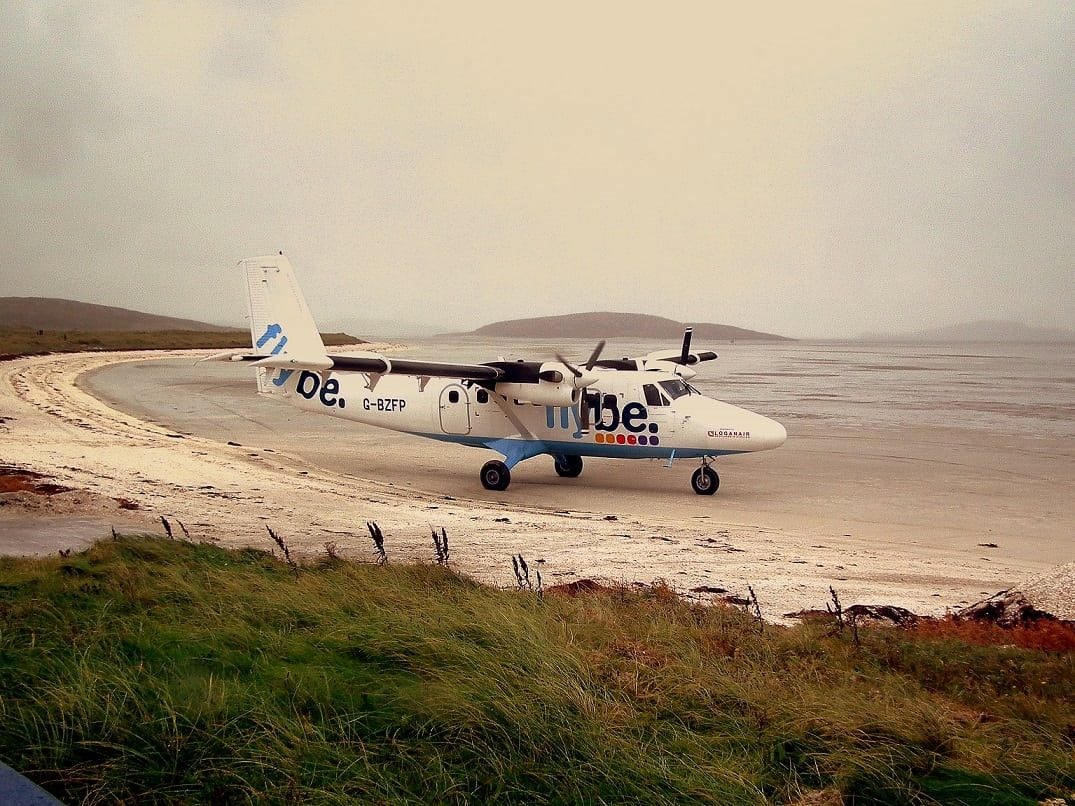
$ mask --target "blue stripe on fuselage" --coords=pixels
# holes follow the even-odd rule
[[[490,449],[502,454],[508,453],[501,448],[511,447],[507,443],[520,443],[520,453],[531,455],[541,454],[585,456],[628,459],[668,459],[674,451],[676,459],[710,457],[745,453],[743,451],[696,449],[613,444],[585,443],[574,441],[527,440],[519,439],[481,437],[477,436],[411,432],[418,436],[457,444]],[[541,446],[541,450],[533,451],[535,441]]]

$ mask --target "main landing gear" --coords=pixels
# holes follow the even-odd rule
[[[500,491],[506,490],[510,483],[510,472],[506,464],[499,460],[492,460],[484,464],[480,472],[480,476],[481,482],[484,488],[489,490]]]
[[[577,477],[582,473],[583,467],[583,460],[581,456],[565,455],[554,456],[554,467],[558,476],[568,478],[573,478]]]
[[[507,489],[512,478],[507,464],[499,460],[490,460],[483,465],[480,472],[480,479],[485,490],[502,491]],[[691,476],[691,485],[695,493],[702,495],[713,495],[718,490],[720,482],[718,474],[712,469],[710,459],[704,458],[701,466]],[[583,471],[583,457],[559,455],[554,457],[554,468],[559,477],[572,478],[578,477]]]
[[[700,495],[713,495],[719,487],[719,476],[711,467],[708,461],[703,458],[703,465],[696,470],[692,476],[691,483],[693,490]]]

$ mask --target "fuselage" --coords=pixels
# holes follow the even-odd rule
[[[784,443],[787,433],[781,424],[759,414],[702,395],[674,374],[660,371],[597,370],[599,380],[585,390],[585,399],[571,406],[549,406],[503,397],[475,382],[388,374],[376,376],[358,372],[265,371],[259,385],[263,392],[280,397],[298,408],[434,439],[492,449],[520,458],[541,454],[627,458],[710,457],[772,449]]]
[[[691,486],[698,495],[714,495],[720,478],[710,465],[712,457],[771,449],[784,443],[787,435],[782,425],[761,415],[702,395],[685,381],[697,372],[692,366],[718,358],[714,351],[691,351],[692,328],[685,329],[681,348],[652,351],[641,357],[606,360],[599,358],[606,342],[600,339],[586,361],[577,366],[557,354],[556,361],[499,360],[478,364],[395,358],[372,351],[352,351],[345,355],[328,354],[287,259],[281,254],[241,260],[239,267],[246,286],[252,351],[226,351],[203,360],[251,362],[256,371],[259,391],[306,410],[433,439],[493,450],[504,458],[486,461],[478,475],[485,490],[503,491],[510,485],[512,468],[520,462],[543,454],[552,455],[556,475],[566,479],[580,476],[585,456],[642,459],[699,458],[700,464],[691,477]]]

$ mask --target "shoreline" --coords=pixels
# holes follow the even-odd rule
[[[767,619],[780,620],[785,613],[824,606],[831,583],[846,604],[892,604],[925,615],[937,615],[983,598],[1071,558],[1070,539],[1055,558],[985,557],[988,534],[975,546],[910,543],[915,525],[872,524],[890,538],[879,542],[845,530],[850,521],[839,520],[839,531],[817,528],[823,517],[794,526],[792,515],[758,507],[749,485],[781,465],[775,451],[770,464],[740,463],[742,494],[730,493],[725,507],[702,513],[686,511],[693,500],[658,492],[656,507],[646,499],[618,511],[601,504],[640,496],[638,488],[617,486],[625,470],[594,467],[592,486],[571,490],[541,484],[536,468],[529,492],[533,498],[567,496],[596,506],[526,504],[527,485],[519,485],[513,500],[484,500],[464,493],[477,484],[470,472],[442,471],[463,488],[437,492],[409,487],[387,475],[377,477],[381,456],[346,454],[358,467],[347,473],[327,468],[287,447],[230,445],[123,413],[88,393],[79,380],[85,373],[118,363],[148,361],[144,352],[37,357],[0,363],[0,431],[5,439],[0,461],[44,472],[60,483],[106,498],[130,498],[142,507],[137,516],[150,526],[162,515],[184,521],[196,539],[210,539],[226,545],[266,546],[266,524],[286,535],[289,543],[307,554],[322,552],[324,542],[335,542],[344,556],[371,557],[365,521],[376,520],[384,530],[387,550],[395,559],[428,561],[432,555],[429,527],[446,528],[452,540],[454,565],[481,582],[512,585],[511,554],[540,562],[548,586],[585,579],[619,583],[664,581],[680,592],[708,584],[740,596],[752,585]],[[409,439],[406,451],[429,456],[432,443]],[[157,355],[158,360],[199,358],[205,353],[176,351]],[[461,460],[470,466],[480,454],[461,448]],[[7,509],[0,506],[0,529]],[[386,459],[401,443],[392,442]]]

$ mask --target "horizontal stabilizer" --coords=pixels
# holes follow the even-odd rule
[[[261,358],[253,363],[251,366],[281,369],[302,369],[322,371],[333,369],[334,361],[326,355],[316,356],[302,356],[289,353],[282,353]]]
[[[290,353],[282,353],[275,355],[263,355],[240,350],[221,352],[201,359],[196,363],[209,362],[244,362],[256,367],[287,369],[307,369],[320,371],[332,369],[334,365],[333,359],[325,355],[303,356]]]
[[[231,350],[214,354],[204,358],[199,359],[196,363],[213,362],[222,362],[229,361],[233,362],[250,361],[254,361],[265,357],[242,350]]]

